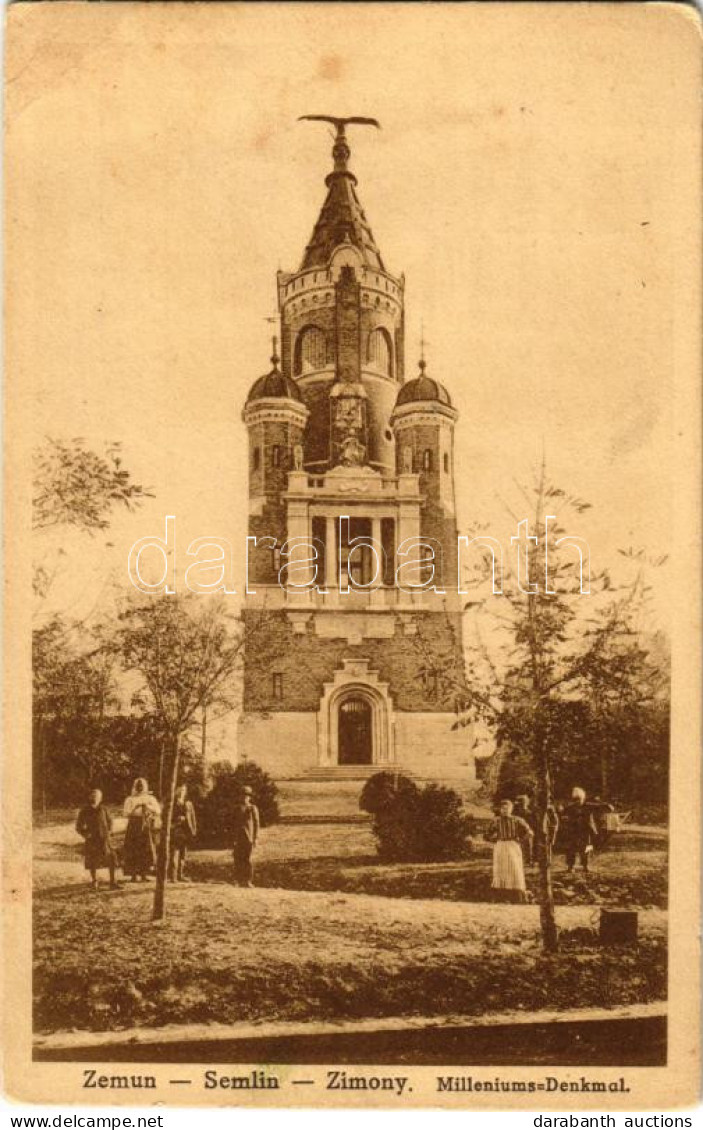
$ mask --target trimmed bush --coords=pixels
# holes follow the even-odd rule
[[[402,774],[397,774],[389,772],[381,772],[369,777],[363,787],[359,801],[359,808],[373,816],[391,810],[400,796],[405,796],[409,802],[411,797],[416,796],[419,791],[418,787],[412,779]]]
[[[198,810],[199,824],[198,839],[201,845],[226,848],[231,846],[232,811],[241,801],[243,785],[253,789],[253,802],[258,808],[261,823],[264,827],[275,823],[281,818],[278,803],[278,789],[273,779],[254,762],[246,761],[234,767],[228,762],[217,762],[211,767],[212,787],[202,800]]]
[[[370,803],[375,804],[373,827],[379,857],[385,861],[406,862],[428,862],[456,860],[466,857],[471,851],[470,833],[472,820],[464,813],[462,798],[453,790],[432,783],[421,788],[405,777],[406,785],[390,789],[385,783],[376,785],[371,793]]]

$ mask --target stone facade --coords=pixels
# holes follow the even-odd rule
[[[335,164],[326,181],[329,192],[298,272],[278,274],[282,364],[274,355],[272,371],[254,383],[243,412],[249,435],[249,516],[251,588],[244,611],[251,637],[246,652],[238,750],[280,779],[369,772],[391,766],[426,778],[471,784],[475,777],[469,732],[451,729],[463,677],[452,439],[457,416],[446,389],[426,374],[423,360],[418,377],[405,382],[404,280],[387,272],[357,196],[343,126],[333,149]]]

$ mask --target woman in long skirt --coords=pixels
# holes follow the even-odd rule
[[[531,848],[533,832],[525,820],[513,815],[513,803],[509,800],[503,800],[499,808],[499,814],[490,831],[489,838],[494,841],[493,860],[492,889],[497,893],[497,897],[512,901],[526,902],[527,898],[522,843]]]
[[[134,783],[131,795],[125,800],[124,813],[128,820],[124,844],[123,872],[131,876],[133,883],[139,878],[143,882],[154,867],[156,857],[155,834],[162,808],[155,796],[149,791],[147,781],[143,778],[137,778]]]

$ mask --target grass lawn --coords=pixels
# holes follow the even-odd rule
[[[151,889],[130,885],[120,892],[95,894],[82,887],[40,894],[35,902],[35,1023],[38,1031],[79,1028],[103,1030],[138,1025],[212,1021],[231,1023],[249,1020],[471,1014],[495,1011],[604,1006],[661,999],[666,990],[665,917],[662,911],[644,912],[642,944],[636,949],[602,951],[589,931],[590,909],[572,906],[561,911],[565,951],[554,957],[543,956],[538,943],[538,908],[405,900],[359,895],[269,890],[242,891],[224,885],[194,884],[171,888],[167,924],[150,923]]]
[[[491,847],[482,845],[469,859],[459,862],[419,864],[381,864],[372,852],[347,854],[305,854],[304,844],[291,844],[291,854],[284,859],[262,850],[256,869],[256,886],[312,891],[335,891],[414,899],[436,899],[466,902],[491,902]],[[648,908],[667,906],[667,852],[651,847],[647,850],[610,850],[597,856],[589,876],[585,878],[579,870],[572,876],[566,875],[563,858],[557,857],[554,870],[554,892],[557,905],[601,905]],[[215,882],[228,880],[231,870],[229,855],[225,852],[198,852],[192,858],[189,873],[194,880]],[[537,867],[527,869],[528,886],[536,898],[538,887]],[[311,831],[301,827],[284,831],[297,833],[297,837],[288,836],[288,840],[300,839]],[[315,837],[315,846],[320,847],[321,837]]]
[[[665,895],[665,841],[645,837],[600,856],[590,882],[558,880],[563,944],[561,954],[547,958],[539,948],[537,908],[486,903],[491,858],[484,852],[459,865],[378,865],[369,828],[356,825],[288,825],[265,830],[258,853],[255,891],[241,891],[228,885],[230,863],[227,852],[195,852],[189,868],[194,882],[169,888],[168,923],[154,926],[149,919],[153,887],[128,884],[119,892],[89,892],[70,824],[39,828],[35,856],[35,1025],[41,1033],[70,1028],[99,1030],[177,1023],[359,1018],[413,1015],[428,1017],[495,1012],[613,1006],[663,999],[666,994],[666,915],[660,908]],[[640,906],[640,946],[631,949],[601,950],[594,934],[595,902]]]
[[[375,852],[375,841],[369,824],[301,824],[279,825],[263,830],[256,854],[256,886],[291,890],[334,891],[411,898],[479,902],[491,902],[491,846],[478,842],[474,856],[457,863],[423,864],[381,864]],[[573,877],[566,875],[563,855],[555,856],[554,885],[556,905],[604,905],[645,908],[667,906],[667,839],[663,829],[636,829],[614,836],[604,852],[596,854],[588,880],[578,870]],[[37,826],[35,833],[35,886],[49,888],[81,881],[81,845],[71,822]],[[189,876],[199,882],[229,883],[231,876],[231,854],[224,851],[193,851],[189,865]],[[537,872],[535,867],[527,869],[528,886],[537,893]]]

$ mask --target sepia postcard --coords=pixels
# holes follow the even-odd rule
[[[4,1090],[13,1100],[54,1104],[500,1110],[561,1111],[674,1111],[664,1126],[680,1126],[699,1093],[701,25],[694,7],[669,3],[88,3],[12,2],[6,12],[4,107],[5,361]]]

